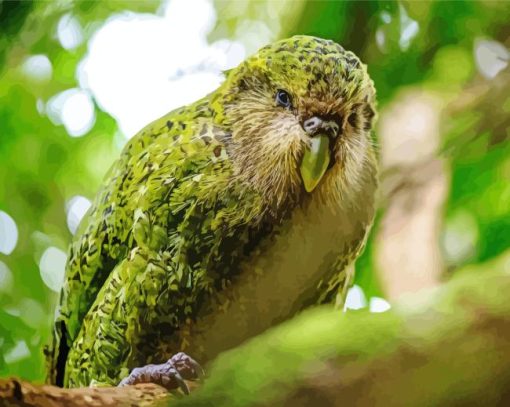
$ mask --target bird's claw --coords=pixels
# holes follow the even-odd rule
[[[190,380],[201,379],[203,378],[205,374],[204,370],[199,363],[185,353],[183,352],[179,352],[171,357],[167,363],[169,362],[173,364],[181,375],[186,379]]]
[[[157,365],[151,364],[141,367],[133,369],[130,374],[119,383],[119,387],[128,385],[132,385],[142,383],[153,383],[158,384],[170,390],[174,390],[178,388],[185,394],[189,394],[190,392],[185,380],[192,380],[201,379],[204,375],[204,370],[196,361],[183,352],[180,352],[172,356],[166,363]]]

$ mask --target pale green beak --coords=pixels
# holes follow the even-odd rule
[[[300,171],[304,186],[307,192],[312,192],[321,180],[327,169],[330,161],[329,138],[325,135],[320,134],[312,137],[310,146],[306,148],[300,168]]]

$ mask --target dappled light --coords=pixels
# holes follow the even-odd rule
[[[0,261],[0,292],[7,293],[13,288],[13,276],[11,271],[8,266],[4,263]]]
[[[207,35],[216,22],[216,13],[212,4],[208,1],[192,2],[181,0],[166,3],[158,14],[145,14],[127,12],[111,16],[89,41],[88,51],[78,69],[78,80],[82,87],[90,89],[100,107],[115,117],[124,136],[131,137],[146,124],[171,110],[204,96],[216,88],[222,81],[222,71],[235,66],[246,57],[243,44],[225,39],[209,45]]]
[[[62,92],[51,98],[48,102],[46,110],[48,116],[55,125],[63,125],[70,137],[80,137],[85,135],[94,125],[96,116],[93,103],[88,93],[77,88],[73,88]]]
[[[13,218],[3,211],[0,211],[0,252],[6,255],[11,254],[15,248],[17,244],[18,238],[18,230],[15,222]]]
[[[41,277],[47,287],[56,292],[60,291],[62,285],[66,260],[67,256],[63,251],[55,247],[50,247],[45,250],[40,259],[39,266]]]
[[[26,342],[24,340],[20,340],[15,343],[13,347],[7,351],[4,355],[4,359],[6,363],[11,364],[21,361],[30,357],[31,354]]]
[[[90,208],[91,204],[90,200],[82,196],[77,195],[69,199],[66,203],[67,223],[69,230],[73,235],[76,231],[80,222],[87,211]]]
[[[510,53],[504,45],[496,41],[483,39],[477,39],[474,44],[474,50],[476,63],[479,70],[482,75],[487,78],[490,79],[494,78],[498,73],[507,67],[510,60]]]
[[[50,80],[52,76],[52,65],[50,61],[46,55],[42,54],[38,55],[34,55],[27,58],[23,63],[21,67],[24,74],[31,80],[39,82],[46,82]]]
[[[468,211],[459,209],[447,217],[445,226],[442,237],[442,246],[444,250],[445,260],[451,264],[461,264],[475,257],[478,243],[479,233],[478,227],[475,216]]]
[[[367,300],[362,288],[358,285],[354,285],[354,286],[350,288],[347,294],[344,307],[344,310],[356,310],[361,309],[367,307]]]
[[[57,33],[58,39],[62,47],[67,50],[72,50],[78,47],[84,40],[82,28],[78,20],[71,14],[66,14],[60,18],[57,27]]]
[[[370,312],[377,313],[385,312],[392,308],[391,307],[390,303],[383,298],[377,297],[372,297],[370,300],[369,304],[369,308]]]

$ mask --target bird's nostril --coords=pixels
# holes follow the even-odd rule
[[[336,121],[327,121],[324,127],[332,133],[333,137],[335,137],[338,135],[340,127],[337,123]]]
[[[307,132],[311,132],[315,130],[321,126],[322,122],[323,121],[319,118],[317,117],[313,117],[304,121],[303,126],[303,127]]]
[[[303,128],[308,135],[313,136],[321,129],[328,133],[331,137],[335,137],[339,134],[341,134],[341,126],[338,121],[338,116],[330,116],[324,117],[314,116],[307,119],[301,124]]]

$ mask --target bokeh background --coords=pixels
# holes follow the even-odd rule
[[[68,244],[105,174],[128,139],[150,121],[215,89],[223,78],[222,71],[231,68],[266,43],[295,34],[308,34],[333,39],[357,53],[366,64],[377,88],[380,112],[376,133],[381,163],[380,211],[368,246],[357,265],[356,285],[349,293],[348,308],[368,308],[375,313],[387,310],[396,298],[422,293],[472,265],[489,268],[493,258],[510,258],[510,77],[510,3],[482,1],[400,1],[325,2],[308,0],[256,1],[192,0],[147,1],[108,0],[96,1],[0,1],[0,377],[14,375],[39,382],[44,376],[43,346],[49,339],[54,310],[63,276]]]

